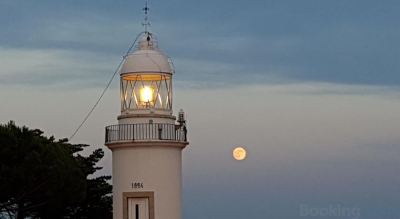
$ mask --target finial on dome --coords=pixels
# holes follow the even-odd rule
[[[145,5],[145,7],[143,9],[144,13],[145,17],[144,15],[144,20],[142,24],[145,28],[145,33],[148,33],[148,27],[151,25],[149,19],[149,11],[150,9],[148,5],[148,0],[146,0]]]

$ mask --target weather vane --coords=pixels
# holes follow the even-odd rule
[[[146,0],[145,7],[143,9],[145,15],[144,20],[145,21],[141,24],[145,27],[145,32],[148,33],[148,28],[150,25],[148,13],[149,14],[150,7],[149,9],[148,4],[148,0]]]

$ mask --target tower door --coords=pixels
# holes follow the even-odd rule
[[[128,219],[149,219],[149,202],[148,198],[128,198]]]

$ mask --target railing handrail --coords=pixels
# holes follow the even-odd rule
[[[123,141],[134,141],[151,140],[174,141],[187,142],[187,130],[185,125],[178,125],[167,123],[138,123],[136,124],[123,124],[111,125],[106,127],[105,140],[106,143],[118,142]]]

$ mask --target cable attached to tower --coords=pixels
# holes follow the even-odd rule
[[[73,139],[74,137],[85,123],[93,112],[97,106],[100,102],[106,92],[110,86],[118,71],[119,73],[120,69],[126,58],[129,54],[135,45],[137,41],[141,35],[147,32],[148,31],[146,31],[138,34],[134,41],[127,51],[118,65],[109,81],[96,102],[89,111],[86,115],[83,120],[70,137],[69,140]]]

